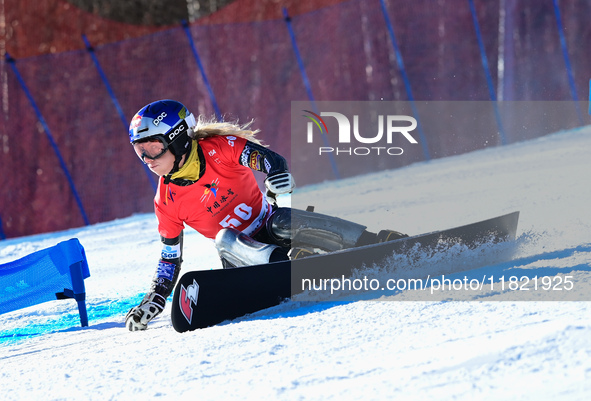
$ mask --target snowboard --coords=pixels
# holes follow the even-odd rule
[[[343,250],[290,261],[285,261],[237,268],[194,271],[183,274],[176,286],[173,296],[171,318],[174,329],[179,332],[183,332],[211,326],[277,305],[294,295],[303,291],[302,282],[317,282],[334,278],[349,277],[355,271],[374,264],[378,264],[394,254],[406,254],[417,247],[424,253],[445,252],[445,249],[460,243],[471,250],[484,243],[493,243],[515,239],[519,215],[519,211],[505,215],[458,227],[400,239],[388,242]]]

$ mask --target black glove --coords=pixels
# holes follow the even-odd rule
[[[144,330],[147,328],[147,324],[164,310],[166,299],[157,293],[147,293],[140,304],[140,305],[133,308],[127,313],[125,320],[127,328],[131,331]]]

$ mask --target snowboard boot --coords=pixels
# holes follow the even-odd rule
[[[267,231],[272,238],[272,242],[286,248],[290,247],[297,250],[291,252],[291,259],[304,256],[303,249],[310,257],[310,250],[317,248],[326,252],[330,252],[389,241],[407,237],[408,235],[392,230],[382,230],[378,234],[367,231],[365,226],[338,218],[313,212],[310,207],[307,211],[285,208],[278,208],[271,216],[267,223]]]

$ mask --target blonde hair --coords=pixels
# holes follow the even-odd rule
[[[200,115],[194,128],[189,131],[189,136],[194,139],[201,139],[216,136],[232,136],[241,137],[257,144],[263,145],[261,141],[256,136],[259,130],[253,130],[249,129],[254,120],[240,126],[237,122],[219,122],[214,118],[206,120]]]

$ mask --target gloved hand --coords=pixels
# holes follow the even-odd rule
[[[157,293],[147,293],[140,304],[140,305],[133,308],[127,313],[125,320],[127,328],[131,331],[144,330],[147,328],[147,324],[164,310],[166,299]]]
[[[292,176],[289,172],[280,172],[282,173],[277,173],[267,176],[264,182],[267,190],[266,192],[268,198],[275,199],[275,195],[291,193],[295,187],[295,182]]]

